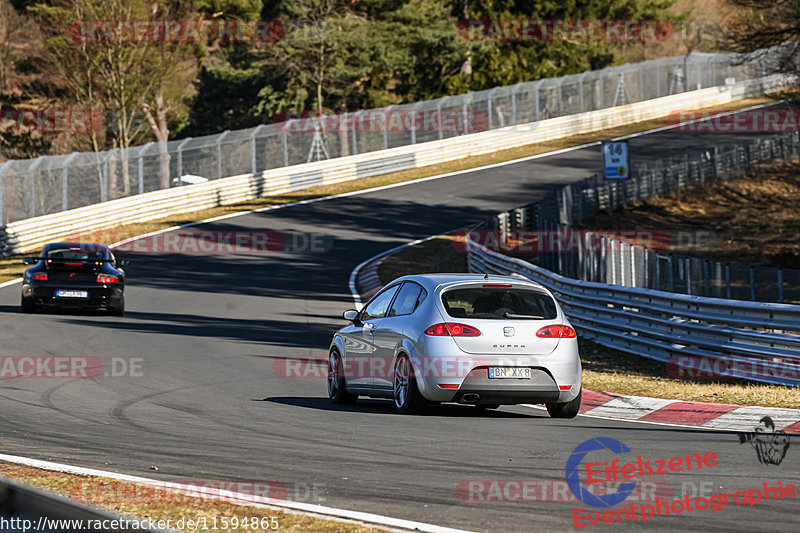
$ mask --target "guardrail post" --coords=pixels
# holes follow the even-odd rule
[[[422,106],[422,101],[412,106],[411,115],[412,124],[411,135],[411,144],[416,144],[417,117],[417,112],[418,108]],[[423,125],[424,123],[424,116],[423,118]]]
[[[143,165],[143,158],[148,149],[155,143],[149,142],[142,147],[139,151],[138,164],[138,191],[141,195],[144,191],[144,181],[143,176],[144,172]]]
[[[512,114],[511,125],[517,125],[517,110],[516,93],[521,85],[521,83],[517,83],[512,87],[511,92],[511,102]],[[538,99],[537,102],[538,105]]]
[[[31,218],[35,217],[35,195],[36,191],[35,184],[35,176],[34,171],[40,166],[44,160],[44,156],[39,156],[32,164],[29,170],[29,189],[30,193],[29,210],[29,217]]]
[[[489,91],[487,96],[488,130],[494,129],[493,110],[494,109],[493,102],[493,97],[494,93],[498,90],[498,86]],[[503,124],[502,117],[500,123]]]
[[[187,137],[180,143],[177,148],[178,158],[178,186],[182,186],[184,182],[180,179],[183,175],[183,148],[190,140],[191,142],[192,137]]]
[[[686,295],[692,295],[691,288],[691,266],[690,259],[688,256],[684,258],[684,265],[686,284]]]
[[[390,111],[395,105],[391,105],[385,108],[383,124],[383,149],[388,149],[388,135],[389,117],[391,117]],[[441,130],[441,113],[440,116],[440,121],[439,125]],[[441,139],[441,132],[440,137]]]
[[[6,222],[4,218],[3,201],[3,183],[2,176],[5,169],[9,167],[11,162],[9,161],[0,164],[0,226],[5,226]]]
[[[777,271],[778,297],[779,303],[784,303],[783,279],[783,275],[782,268],[778,266]]]
[[[251,134],[251,170],[254,175],[258,172],[257,167],[256,135],[265,127],[262,123],[261,125],[257,126],[255,130]]]
[[[222,158],[221,147],[222,141],[230,132],[230,130],[226,130],[216,138],[217,155],[217,177],[218,179],[222,177]]]
[[[584,111],[584,79],[588,72],[584,72],[579,75],[579,100],[580,112],[583,113]]]
[[[674,254],[670,254],[668,259],[669,269],[669,282],[670,292],[675,292],[674,288],[675,274],[674,263],[673,265]]]
[[[725,266],[725,273],[726,293],[726,297],[727,299],[731,299],[731,293],[730,270],[730,263],[726,263]]]
[[[657,65],[655,69],[656,73],[656,97],[658,98],[661,96],[660,91],[660,77],[661,79],[660,73],[661,69]]]
[[[443,131],[442,122],[441,109],[443,104],[447,97],[440,98],[436,108],[437,117],[438,134],[438,138],[441,139],[443,138]]]
[[[639,92],[639,100],[640,102],[644,100],[644,92],[643,88],[644,84],[643,75],[643,66],[639,64],[638,70]]]
[[[69,164],[72,159],[78,155],[78,152],[72,152],[69,157],[65,160],[63,164],[62,175],[62,211],[66,211],[68,208],[68,172]]]
[[[102,167],[102,181],[101,200],[104,202],[108,200],[108,193],[110,178],[109,165],[109,161],[115,150],[109,150],[103,158]]]
[[[289,166],[288,147],[287,132],[291,123],[294,119],[290,119],[285,123],[282,135],[282,146],[283,152],[284,166]]]
[[[709,261],[705,259],[704,264],[704,276],[705,280],[704,289],[704,296],[709,298],[710,294],[710,280]]]
[[[562,76],[556,84],[557,100],[557,110],[558,116],[562,116],[562,98],[563,94],[562,90],[562,86],[566,78]],[[538,95],[538,89],[537,92]],[[538,110],[538,105],[537,108]]]
[[[756,301],[755,294],[755,283],[754,266],[750,266],[749,272],[750,274],[750,285],[751,301]]]

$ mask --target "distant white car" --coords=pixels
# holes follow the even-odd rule
[[[372,298],[361,311],[347,310],[342,316],[353,323],[336,332],[330,346],[328,366],[328,394],[333,403],[354,403],[359,395],[393,399],[397,410],[402,413],[421,411],[428,402],[455,402],[485,408],[495,408],[502,404],[544,403],[552,417],[571,418],[578,414],[581,403],[581,367],[576,334],[554,297],[547,289],[531,281],[513,277],[460,274],[427,274],[401,277],[390,283]]]
[[[201,176],[195,175],[183,175],[179,178],[173,178],[172,182],[174,186],[178,186],[191,185],[196,184],[205,183],[209,181],[208,179]]]

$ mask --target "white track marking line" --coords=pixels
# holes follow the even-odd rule
[[[214,495],[198,493],[197,487],[179,482],[166,481],[51,462],[4,454],[0,454],[0,460],[12,463],[48,470],[87,476],[103,477],[126,482],[164,487],[185,494],[205,499],[229,499],[239,505],[250,505],[258,507],[283,509],[298,512],[315,514],[331,519],[341,519],[413,531],[419,531],[431,533],[472,533],[466,530],[445,527],[414,521],[394,518],[381,515],[285,500],[264,502],[264,497],[224,490],[220,490]]]

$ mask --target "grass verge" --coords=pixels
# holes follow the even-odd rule
[[[276,531],[291,532],[382,533],[390,530],[367,526],[352,522],[335,521],[309,515],[251,506],[228,503],[219,499],[200,499],[160,490],[142,490],[142,486],[100,477],[83,476],[46,470],[4,462],[0,462],[2,474],[18,482],[87,503],[119,515],[130,518],[160,520],[171,519],[172,529],[180,531],[195,531],[202,528],[175,528],[178,519],[207,525],[209,529],[214,522],[219,528],[214,531],[251,533]],[[245,518],[257,518],[260,526],[262,517],[267,519],[262,525],[269,526],[271,517],[277,518],[278,528],[260,527],[222,527],[221,517],[227,518],[230,525],[235,516],[240,522]]]
[[[145,223],[130,224],[96,232],[100,235],[108,234],[123,238],[228,214],[338,194],[409,181],[425,177],[497,163],[648,130],[668,125],[667,116],[592,133],[504,150],[485,155],[469,157],[445,163],[331,185],[314,187],[294,193],[266,197],[246,202],[171,216]],[[0,283],[20,277],[26,268],[20,262],[21,256],[11,256],[6,258],[0,258]],[[712,107],[716,111],[727,111],[776,101],[786,98],[785,93],[736,101],[726,105]],[[115,241],[101,242],[109,245]]]
[[[579,339],[583,370],[583,384],[585,388],[617,393],[679,400],[800,409],[800,388],[754,383],[743,380],[678,379],[668,375],[665,363],[605,347],[586,339]],[[397,277],[413,273],[448,272],[468,272],[466,255],[452,236],[441,236],[417,245],[405,248],[384,260],[378,269],[379,278],[385,283]]]

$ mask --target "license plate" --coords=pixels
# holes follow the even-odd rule
[[[55,296],[58,298],[86,299],[89,297],[88,291],[84,290],[73,290],[59,289],[55,291]]]
[[[489,367],[489,379],[531,379],[531,369],[527,367]]]

